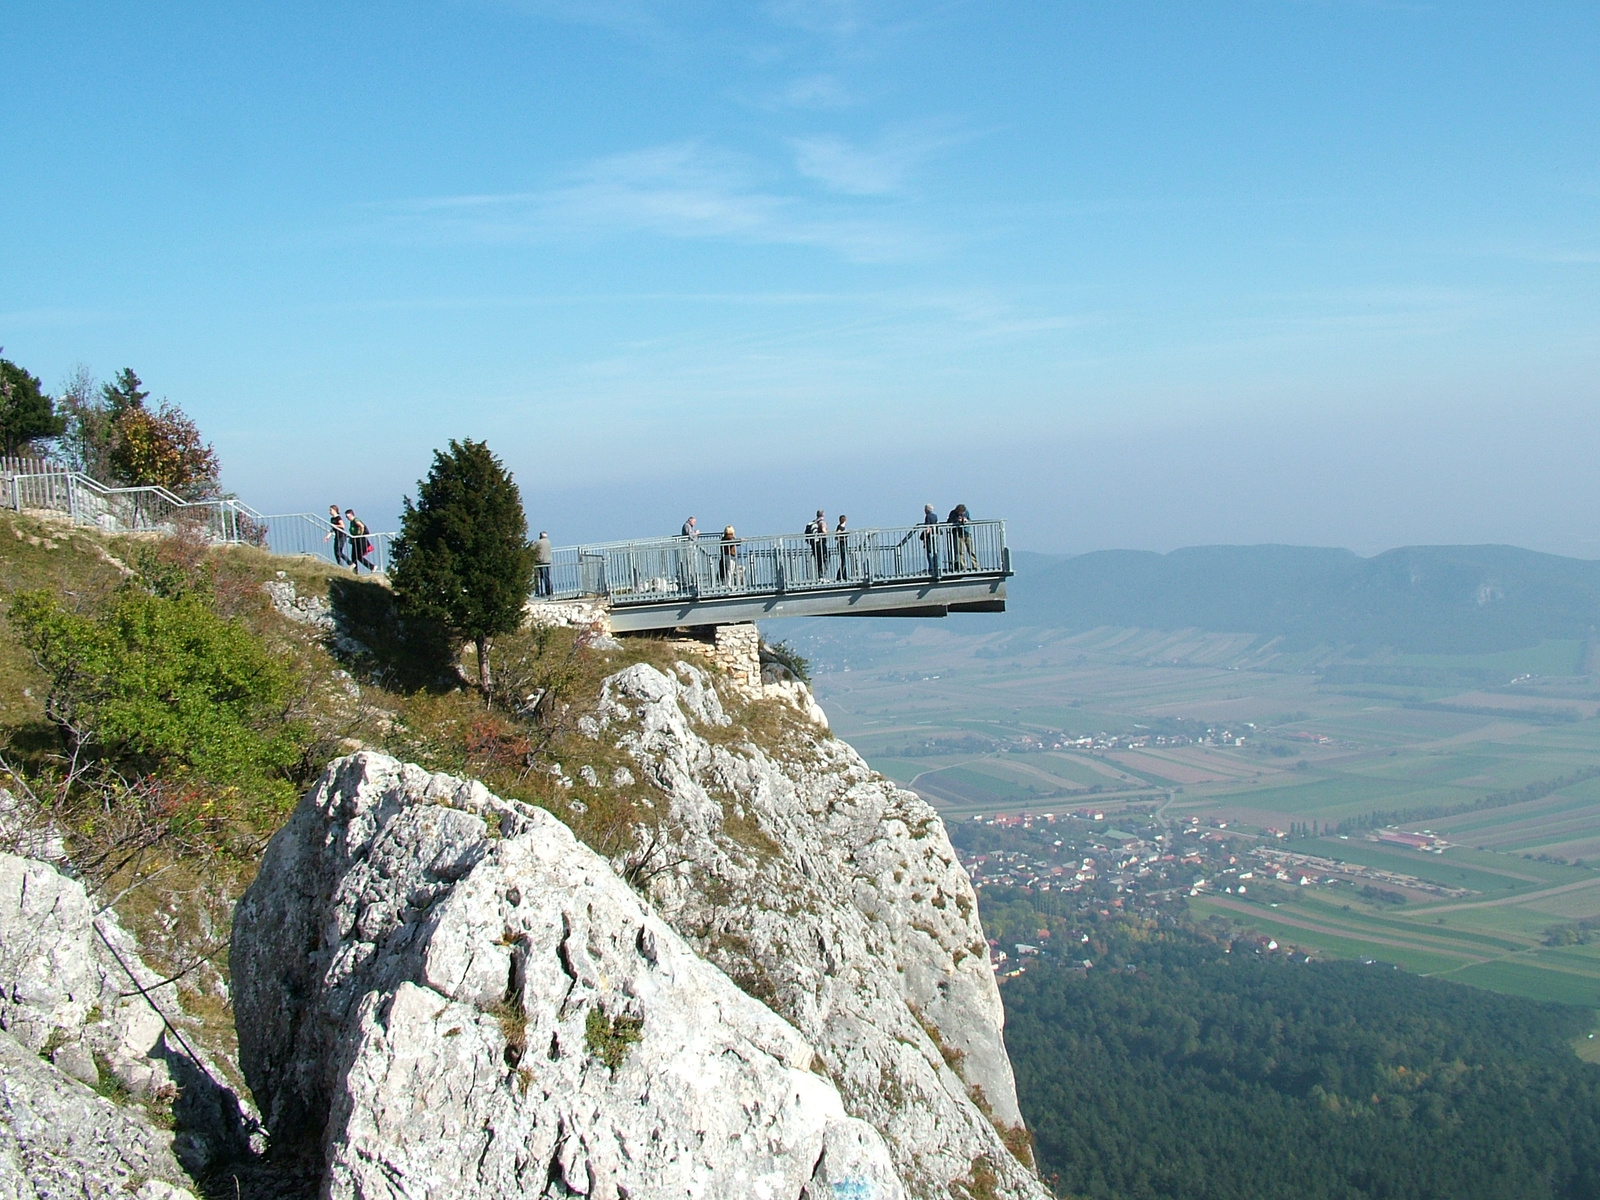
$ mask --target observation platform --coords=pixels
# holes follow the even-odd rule
[[[792,534],[723,540],[717,533],[558,548],[546,575],[537,579],[534,602],[590,600],[606,604],[613,631],[632,632],[749,622],[784,617],[852,616],[941,617],[953,612],[1004,612],[1006,580],[1013,574],[1002,520],[857,530],[823,535]]]

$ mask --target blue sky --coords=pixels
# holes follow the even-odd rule
[[[1600,557],[1600,337],[1600,9],[1588,4],[1197,3],[1190,4],[457,2],[235,5],[16,4],[8,7],[1,135],[10,169],[0,206],[0,345],[53,386],[80,362],[104,379],[125,364],[196,417],[223,456],[226,484],[269,512],[353,503],[385,525],[446,438],[486,437],[519,476],[534,522],[564,541],[673,530],[686,513],[751,532],[798,526],[820,505],[861,525],[914,520],[925,501],[1010,518],[1016,543],[1044,551],[1266,540],[1381,548],[1411,542],[1500,541]]]

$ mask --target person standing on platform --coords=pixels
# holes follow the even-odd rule
[[[738,561],[738,542],[735,528],[729,524],[724,530],[721,539],[719,561],[719,580],[723,586],[738,586],[742,581]]]
[[[924,510],[922,536],[928,560],[928,573],[931,578],[937,579],[939,573],[938,520],[936,512],[931,504],[926,504]]]
[[[956,570],[977,569],[977,560],[973,545],[970,516],[966,504],[958,504],[951,512],[947,519],[951,528]]]
[[[838,564],[836,579],[844,582],[849,576],[849,571],[847,518],[845,514],[840,514],[834,533]]]
[[[553,548],[546,531],[541,531],[533,547],[533,555],[535,566],[535,595],[547,597],[553,595],[552,579],[551,575],[553,560]]]
[[[680,528],[680,535],[687,543],[679,553],[677,566],[680,588],[687,592],[697,592],[700,585],[698,538],[700,533],[695,516],[690,515]]]
[[[817,510],[815,519],[807,525],[806,530],[815,568],[816,577],[819,581],[825,578],[828,555],[828,525],[824,510]]]

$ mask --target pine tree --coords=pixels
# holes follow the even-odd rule
[[[0,445],[6,455],[16,455],[34,439],[54,437],[62,433],[66,423],[56,414],[52,398],[44,392],[39,379],[10,361],[0,358]]]
[[[123,367],[113,382],[102,385],[102,398],[113,420],[120,418],[125,412],[142,409],[150,394],[143,386],[143,382],[131,368]]]
[[[398,608],[403,618],[437,622],[460,639],[475,643],[478,662],[478,686],[487,701],[491,696],[490,641],[496,635],[513,632],[521,625],[524,606],[531,590],[534,565],[519,488],[484,442],[451,441],[448,451],[437,451],[428,478],[419,482],[416,502],[406,499],[400,534],[393,548],[391,576]]]

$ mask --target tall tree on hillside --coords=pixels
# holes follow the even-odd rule
[[[490,642],[494,636],[518,629],[532,584],[534,564],[520,492],[515,482],[484,442],[451,440],[448,451],[437,451],[428,478],[419,482],[416,502],[406,499],[400,535],[393,548],[391,578],[402,617],[436,622],[476,646],[479,687],[487,702],[491,694]]]
[[[191,501],[219,494],[219,463],[214,448],[203,441],[197,426],[179,407],[164,399],[153,409],[147,402],[151,394],[131,367],[120,370],[113,381],[96,388],[89,371],[80,365],[69,378],[63,390],[62,409],[67,421],[63,445],[72,465],[95,478],[128,486],[162,486]]]
[[[115,422],[101,388],[87,366],[79,363],[63,382],[57,408],[65,420],[65,429],[60,441],[61,452],[70,466],[98,480],[111,481],[110,449],[113,443]]]
[[[114,420],[121,417],[128,410],[142,409],[150,394],[143,386],[143,382],[131,368],[123,367],[112,382],[104,384],[101,389],[104,405]]]
[[[9,360],[0,358],[0,445],[7,456],[17,455],[34,440],[58,436],[64,431],[64,422],[56,413],[53,399],[43,390],[39,379]]]

